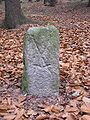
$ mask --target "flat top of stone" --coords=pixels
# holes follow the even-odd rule
[[[55,26],[51,25],[49,26],[43,27],[45,26],[35,27],[29,28],[27,31],[28,34],[34,33],[34,35],[36,31],[36,33],[42,30],[57,30],[57,28]]]

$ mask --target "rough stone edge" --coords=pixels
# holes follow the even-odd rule
[[[23,53],[23,65],[24,65],[22,78],[21,85],[22,91],[26,93],[28,93],[28,86],[27,73],[24,71],[26,71],[25,64],[25,60],[24,51],[26,44],[25,46],[25,42],[28,38],[29,40],[29,35],[26,31],[24,38]]]

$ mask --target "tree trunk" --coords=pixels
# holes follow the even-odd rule
[[[90,0],[89,0],[88,5],[89,8],[90,6]]]
[[[5,15],[4,26],[7,28],[12,28],[10,29],[15,28],[22,24],[26,22],[26,19],[23,14],[21,9],[20,0],[5,0]]]
[[[54,7],[57,2],[57,0],[44,0],[44,4],[47,5],[51,6],[52,7],[53,5]]]

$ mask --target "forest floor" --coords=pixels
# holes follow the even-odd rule
[[[57,3],[56,7],[44,6],[42,2],[37,2],[39,3],[22,3],[22,8],[25,15],[29,18],[36,21],[39,21],[39,24],[27,24],[23,25],[19,28],[15,29],[11,29],[7,30],[7,29],[0,28],[0,120],[56,120],[90,120],[90,7],[86,7],[86,3],[78,3],[73,4],[61,2]],[[23,55],[22,50],[23,52],[23,40],[26,30],[30,27],[43,25],[42,26],[49,25],[55,25],[58,29],[60,32],[60,63],[59,61],[60,67],[60,78],[61,82],[60,89],[60,96],[56,97],[41,98],[33,96],[30,96],[26,94],[23,94],[21,90],[21,82],[23,70],[23,62],[22,64]],[[5,13],[4,8],[1,4],[0,6],[0,23],[3,21]]]

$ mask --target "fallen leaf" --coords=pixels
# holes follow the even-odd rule
[[[47,106],[45,105],[41,104],[37,106],[40,108],[43,109]]]
[[[59,113],[60,111],[60,106],[52,105],[47,107],[43,110],[46,112],[50,112]]]
[[[0,104],[0,112],[6,112],[9,108],[10,110],[10,106],[6,104]]]
[[[90,107],[85,106],[87,105],[82,105],[80,109],[81,111],[85,113],[89,113],[90,115]]]
[[[60,111],[60,107],[55,105],[52,105],[51,108],[52,108],[51,111],[55,113],[59,113]]]
[[[70,113],[77,112],[78,112],[78,108],[74,106],[75,107],[67,105],[65,111]]]
[[[26,114],[28,113],[24,113],[25,118],[26,118],[30,117]]]
[[[33,110],[31,108],[27,111],[27,115],[37,115],[37,113]]]
[[[27,97],[22,95],[18,97],[18,102],[20,103],[24,101],[25,101],[26,98]]]
[[[90,107],[90,98],[84,97],[82,98],[84,99],[82,99],[86,106],[89,107]]]
[[[47,107],[43,110],[46,112],[51,112],[52,111],[52,107],[50,106]]]
[[[4,116],[8,114],[7,112],[0,112],[0,116]]]
[[[17,116],[15,115],[10,115],[12,114],[5,116],[4,115],[4,119],[8,120],[12,120]]]
[[[78,120],[90,120],[90,116],[88,115],[84,115]]]
[[[66,120],[77,120],[77,116],[74,114],[69,114],[68,113],[67,118]]]
[[[21,111],[19,109],[17,112],[16,118],[13,120],[19,120],[23,115],[25,111],[24,110],[23,108]]]
[[[7,101],[10,106],[12,102],[11,98],[7,98]]]
[[[35,120],[40,120],[49,119],[49,116],[45,114],[40,114],[42,115],[37,116]]]

